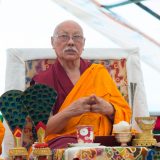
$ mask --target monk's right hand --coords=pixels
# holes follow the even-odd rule
[[[72,117],[74,116],[78,116],[84,113],[89,112],[90,112],[91,105],[89,104],[90,98],[88,97],[82,97],[84,98],[80,98],[72,103],[71,105],[66,108],[67,109],[62,110],[68,114],[68,116]]]
[[[68,121],[69,119],[70,121],[70,118],[81,115],[82,114],[88,112],[90,112],[91,105],[90,102],[90,97],[82,97],[84,98],[79,98],[79,99],[72,103],[67,107],[65,109],[50,117],[47,123],[46,135],[48,135],[54,133],[61,133],[67,125]]]

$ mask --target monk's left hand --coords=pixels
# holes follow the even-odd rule
[[[109,117],[113,115],[114,115],[115,110],[114,109],[113,105],[102,98],[95,95],[91,95],[90,97],[91,101],[91,112],[99,113],[105,115],[109,116]]]

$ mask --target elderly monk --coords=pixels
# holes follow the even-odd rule
[[[0,120],[0,155],[2,152],[2,144],[5,132],[5,129],[2,122]]]
[[[61,23],[56,27],[53,35],[51,38],[51,42],[52,46],[56,53],[57,59],[55,63],[47,70],[35,76],[33,79],[36,83],[46,84],[47,85],[54,88],[58,94],[58,98],[55,105],[53,107],[53,115],[49,119],[47,124],[46,135],[46,140],[48,141],[56,138],[60,136],[69,135],[76,135],[76,125],[94,125],[94,132],[95,136],[105,136],[111,134],[112,128],[113,123],[117,123],[123,120],[129,122],[131,115],[131,110],[129,106],[120,93],[116,86],[105,67],[100,64],[93,64],[81,58],[81,55],[84,48],[85,40],[81,26],[77,23],[71,20],[69,20]]]

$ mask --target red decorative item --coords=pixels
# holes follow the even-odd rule
[[[156,122],[154,129],[154,130],[159,131],[160,131],[160,116],[158,116]]]
[[[38,138],[38,142],[34,144],[34,147],[37,148],[44,148],[48,147],[48,144],[44,142],[45,134],[46,125],[41,121],[36,125],[36,129]]]
[[[46,143],[37,143],[33,146],[36,148],[44,148],[48,147],[48,144]]]
[[[35,126],[37,133],[39,129],[40,128],[41,128],[45,130],[46,130],[46,126],[41,120],[36,126],[36,128]]]
[[[46,125],[42,122],[40,121],[36,126],[36,128],[35,126],[37,132],[38,142],[35,142],[34,144],[34,148],[32,152],[33,156],[37,158],[35,159],[42,160],[46,160],[50,159],[48,157],[52,155],[51,149],[49,148],[47,143],[44,142],[45,135]]]
[[[13,133],[14,136],[17,137],[21,137],[22,133],[21,129],[18,127],[16,127]]]
[[[93,143],[94,137],[93,126],[85,125],[81,125],[77,126],[77,139],[78,143]]]

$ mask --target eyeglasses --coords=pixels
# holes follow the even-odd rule
[[[83,42],[81,41],[85,38],[84,37],[80,35],[76,35],[70,36],[66,34],[60,34],[62,35],[58,35],[54,36],[59,39],[58,40],[65,42],[69,41],[70,39],[71,37],[73,41],[76,42]]]

